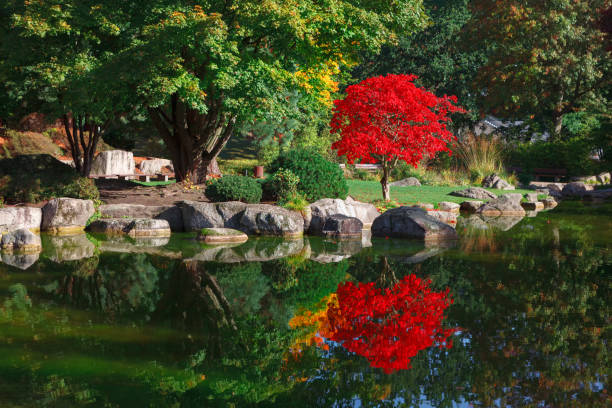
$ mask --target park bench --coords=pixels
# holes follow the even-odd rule
[[[555,182],[559,182],[561,178],[567,176],[567,169],[543,168],[536,168],[533,170],[534,176],[536,181],[540,181],[541,177],[552,177]]]
[[[383,167],[379,164],[356,164],[354,165],[355,169],[358,169],[370,172],[376,172],[381,169]],[[343,164],[338,165],[343,169],[347,166]]]

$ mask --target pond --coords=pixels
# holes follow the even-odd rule
[[[610,407],[610,353],[612,286],[612,207],[564,203],[554,211],[541,213],[537,217],[496,224],[460,220],[457,245],[433,248],[409,241],[376,239],[371,242],[327,242],[317,238],[289,241],[255,239],[233,248],[205,248],[186,234],[176,234],[167,242],[108,241],[94,236],[63,238],[44,236],[42,256],[30,259],[2,258],[15,266],[0,263],[0,406],[5,407],[367,407],[371,406],[444,407],[496,406],[509,407]]]

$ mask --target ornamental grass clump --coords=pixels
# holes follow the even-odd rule
[[[502,142],[496,137],[481,137],[470,134],[455,144],[453,150],[461,166],[470,176],[471,182],[480,184],[485,177],[491,174],[506,175],[502,164],[503,150]]]

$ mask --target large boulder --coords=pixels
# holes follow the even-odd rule
[[[561,193],[563,197],[581,197],[586,194],[588,190],[586,185],[582,182],[573,182],[566,184],[563,188]]]
[[[397,186],[401,187],[408,186],[421,186],[420,182],[417,178],[413,177],[409,177],[404,179],[393,182],[388,185],[393,186]]]
[[[156,174],[161,172],[162,168],[169,166],[172,166],[172,161],[165,159],[147,159],[149,160],[144,160],[139,163],[138,167],[140,171],[144,174]]]
[[[248,241],[248,236],[242,232],[234,229],[226,228],[204,228],[198,232],[197,240],[201,241],[207,244],[215,244],[238,243],[242,243]]]
[[[44,245],[43,255],[55,262],[59,263],[67,261],[71,261],[93,257],[95,253],[95,245],[88,239],[86,234],[83,234],[67,236],[47,236],[43,237]]]
[[[99,211],[102,217],[115,218],[149,218],[167,220],[172,231],[183,231],[184,227],[182,213],[181,209],[174,205],[169,205],[149,206],[137,204],[107,204],[99,206]]]
[[[94,213],[94,203],[90,200],[84,200],[69,198],[57,198],[49,201],[42,209],[42,218],[41,229],[48,232],[65,235],[82,233],[88,220]]]
[[[40,230],[42,218],[42,211],[40,208],[30,207],[8,207],[4,208],[0,208],[0,234],[17,229],[28,229],[34,232],[36,232]]]
[[[357,217],[351,217],[341,214],[336,214],[329,217],[327,217],[322,232],[325,237],[345,239],[348,238],[353,238],[360,239],[362,234],[363,224]]]
[[[516,188],[506,181],[501,178],[496,174],[492,174],[483,178],[482,187],[487,188],[493,188],[503,190],[513,190]]]
[[[92,233],[96,233],[110,235],[122,235],[127,234],[127,229],[130,224],[132,220],[131,218],[101,218],[90,223],[87,227],[87,231]]]
[[[93,175],[127,175],[134,174],[135,170],[135,164],[133,154],[132,152],[117,150],[102,151],[96,156],[92,164],[91,173]]]
[[[440,241],[457,239],[457,234],[455,229],[431,216],[425,210],[415,207],[402,206],[388,210],[377,218],[372,225],[372,236],[377,237],[407,238],[428,241]]]
[[[504,194],[495,199],[488,202],[478,209],[477,213],[484,216],[490,216],[494,217],[501,216],[525,216],[525,211],[521,205],[521,201],[523,197],[522,194],[514,193]]]
[[[450,195],[461,197],[470,198],[478,200],[485,200],[496,199],[497,195],[486,190],[482,188],[476,187],[472,187],[462,190],[455,191],[450,193]]]
[[[327,218],[333,215],[338,214],[358,218],[363,224],[364,228],[370,228],[373,222],[380,214],[374,205],[353,200],[350,196],[346,200],[325,198],[317,201],[310,205],[311,214],[310,223],[305,223],[304,229],[311,234],[321,234],[324,225]]]
[[[180,206],[186,231],[198,231],[204,228],[229,228],[236,229],[250,235],[299,236],[303,234],[304,226],[304,220],[300,214],[275,206],[263,204],[247,204],[240,202],[207,203],[188,201],[183,201]]]
[[[235,227],[249,235],[266,235],[290,237],[297,237],[303,235],[304,225],[304,220],[300,214],[280,207],[262,204],[252,204],[247,206],[240,219],[240,224]]]
[[[42,246],[40,237],[27,229],[20,229],[3,234],[0,243],[2,251],[9,252],[32,253],[36,253],[41,252]]]

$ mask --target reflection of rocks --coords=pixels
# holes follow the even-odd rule
[[[332,238],[349,239],[360,239],[362,234],[363,224],[357,217],[350,217],[340,214],[334,214],[326,219],[322,232],[324,236]]]
[[[524,217],[522,216],[507,216],[491,217],[483,216],[484,221],[493,228],[498,229],[502,231],[508,231],[520,222]]]
[[[86,234],[78,234],[80,235],[62,236],[43,236],[44,246],[43,244],[45,256],[55,262],[73,261],[94,256],[95,249],[95,245],[87,238]]]
[[[42,212],[40,208],[30,207],[7,207],[5,208],[0,208],[0,235],[4,232],[20,229],[28,229],[34,232],[40,231],[40,229],[42,218]]]
[[[169,224],[172,231],[184,231],[182,214],[180,209],[176,206],[172,205],[150,206],[135,204],[108,204],[100,206],[99,211],[103,217],[120,219],[121,218],[145,218],[162,219],[168,221]]]
[[[363,249],[363,243],[359,240],[327,240],[320,242],[316,245],[311,244],[311,250],[310,259],[319,263],[336,263],[355,255]]]
[[[430,258],[438,255],[442,253],[448,249],[448,247],[442,246],[427,246],[426,248],[410,256],[398,258],[399,262],[406,264],[413,264],[420,263]]]
[[[246,204],[238,202],[208,203],[185,201],[180,204],[186,231],[197,231],[203,228],[233,228],[250,235],[295,236],[302,236],[305,221],[300,214],[276,206],[261,204]]]
[[[28,254],[18,253],[1,253],[0,257],[3,263],[23,270],[27,269],[35,263],[36,263],[39,258],[39,253],[32,253]]]
[[[100,241],[100,251],[105,252],[132,253],[146,253],[175,259],[179,259],[183,256],[180,251],[173,251],[162,248],[169,243],[170,237],[155,237],[132,239],[126,237]]]
[[[463,228],[482,230],[486,230],[492,228],[507,231],[520,222],[525,217],[521,216],[508,216],[492,217],[476,215],[471,215],[466,217],[460,217],[458,221],[458,225]]]
[[[371,204],[353,200],[350,196],[346,200],[326,198],[316,201],[310,205],[311,213],[311,218],[309,223],[305,221],[305,229],[311,234],[321,234],[324,225],[327,218],[333,215],[338,214],[358,218],[363,224],[364,228],[369,229],[374,221],[379,215],[376,207]]]
[[[42,220],[41,229],[52,233],[61,234],[79,234],[83,231],[88,220],[94,213],[94,203],[90,200],[84,200],[69,198],[57,198],[49,201],[42,209]]]
[[[2,251],[8,252],[37,253],[41,251],[42,247],[40,237],[27,229],[20,229],[3,234],[0,243]]]
[[[522,194],[514,193],[509,194],[504,194],[495,199],[490,201],[478,209],[478,214],[485,216],[525,216],[525,211],[521,205]]]
[[[191,259],[195,260],[207,262],[211,261],[225,263],[265,261],[282,258],[299,254],[304,250],[304,239],[289,240],[253,239],[243,244],[235,245],[229,244],[205,248]]]
[[[376,219],[372,226],[372,235],[376,237],[384,237],[401,238],[418,239],[426,241],[437,241],[457,239],[457,233],[453,228],[446,224],[427,214],[427,212],[419,208],[403,206],[388,210]]]
[[[130,237],[137,238],[169,237],[171,234],[171,230],[168,221],[161,219],[154,219],[138,218],[131,221],[131,222],[127,227],[127,233]]]
[[[525,202],[521,203],[521,206],[527,211],[539,211],[544,209],[544,202],[535,201],[533,202]]]
[[[485,200],[494,199],[498,196],[482,188],[476,187],[471,187],[466,189],[452,192],[451,191],[450,195],[461,197],[470,198],[480,200]]]

